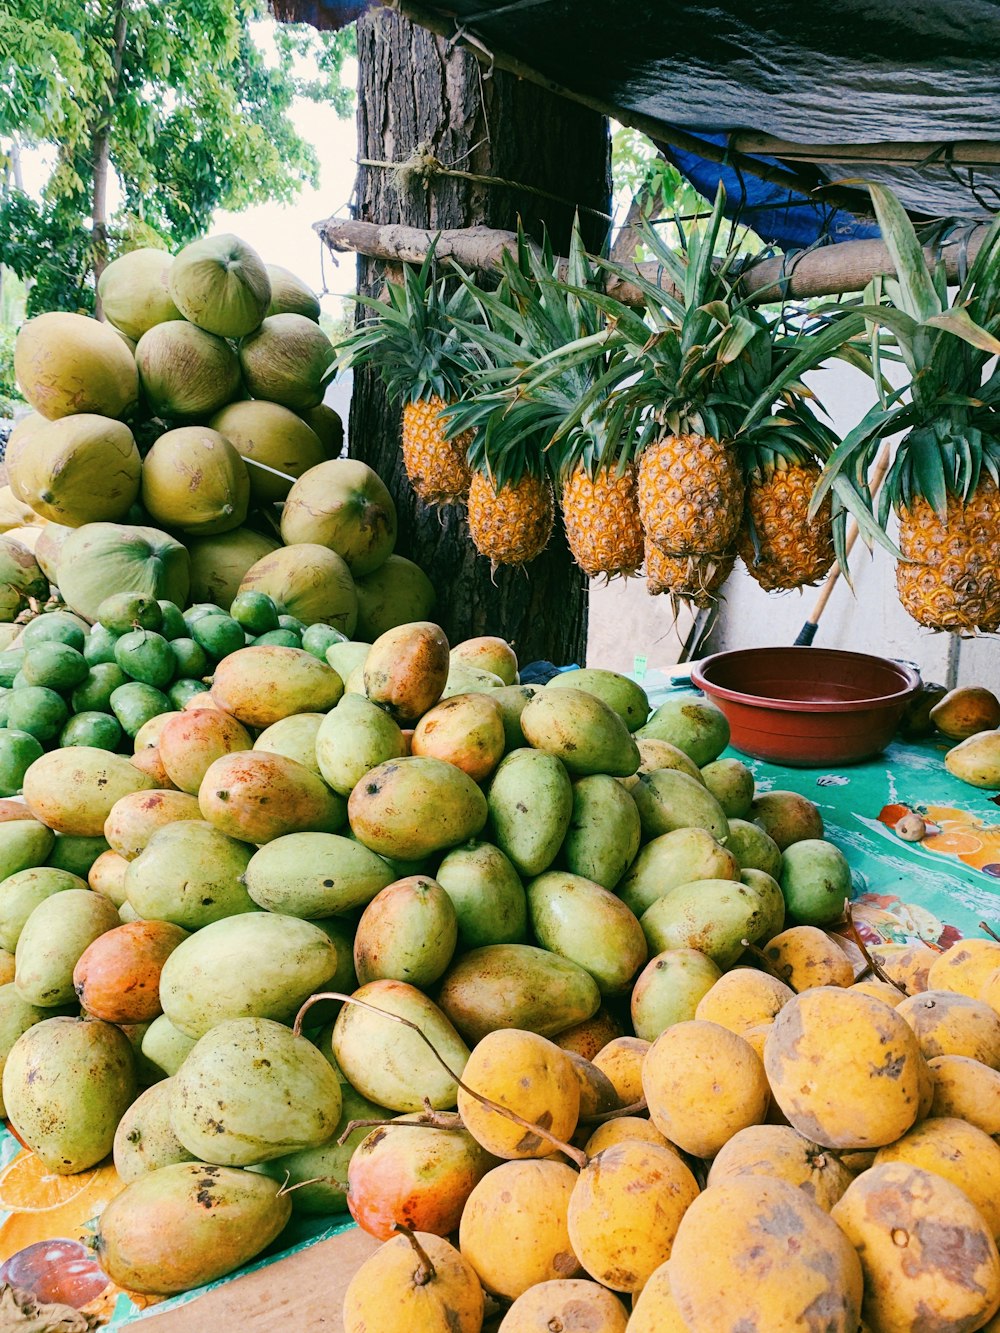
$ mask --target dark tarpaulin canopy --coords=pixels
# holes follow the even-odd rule
[[[461,39],[497,64],[543,80],[647,132],[700,192],[711,198],[721,177],[727,188],[730,209],[767,241],[786,249],[877,235],[860,181],[889,184],[917,218],[979,220],[1000,208],[1000,0],[835,0],[827,6],[806,0],[541,0],[447,0],[397,0],[395,7],[412,19]],[[279,16],[339,27],[361,8],[339,0],[274,0]],[[748,158],[785,168],[786,180],[758,180]],[[844,190],[812,192],[828,182],[850,182]]]

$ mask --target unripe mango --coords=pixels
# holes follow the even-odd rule
[[[694,1019],[699,1001],[714,985],[722,975],[718,965],[698,950],[686,948],[664,950],[652,958],[635,981],[630,1001],[632,1022],[637,1037],[652,1042],[667,1028],[676,1023]]]
[[[532,749],[520,749],[509,753],[497,768],[488,791],[490,830],[493,840],[522,876],[534,876],[546,869],[555,858],[570,827],[573,805],[573,790],[565,767],[556,756]]]
[[[472,950],[453,964],[443,981],[437,998],[442,1010],[463,1036],[474,1044],[490,1032],[502,1028],[519,1028],[551,1036],[592,1016],[600,1006],[600,991],[594,979],[576,963],[533,946],[518,944],[500,944]]]
[[[573,786],[573,812],[562,850],[567,870],[596,882],[609,891],[615,888],[639,851],[641,836],[640,817],[634,801],[618,780],[603,774],[595,774],[578,780]]]
[[[395,879],[392,868],[377,854],[353,839],[336,834],[306,832],[289,834],[275,839],[256,851],[246,867],[244,881],[251,898],[266,910],[309,919],[321,918],[365,906]]]
[[[620,716],[601,699],[585,690],[566,688],[553,691],[543,690],[530,701],[521,715],[521,729],[530,746],[559,757],[570,773],[577,776],[599,773],[625,777],[633,774],[639,766],[639,754],[635,743]]]
[[[656,901],[680,886],[699,880],[738,880],[739,867],[731,852],[725,848],[704,828],[678,828],[653,839],[641,848],[617,887],[617,893],[636,915],[640,916]]]
[[[644,840],[652,839],[675,830],[694,827],[704,829],[721,844],[728,838],[728,822],[720,804],[704,784],[673,768],[667,768],[640,775],[638,783],[630,790],[638,810]]]
[[[327,784],[343,796],[348,796],[363,776],[378,765],[403,756],[406,750],[399,726],[385,711],[362,695],[346,693],[340,703],[325,716],[316,735],[315,753],[320,772]]]
[[[457,916],[459,946],[465,950],[491,944],[521,942],[525,937],[527,918],[526,895],[517,871],[502,851],[490,843],[472,841],[447,853],[438,867],[437,879],[451,899]]]
[[[170,1125],[170,1104],[172,1080],[168,1078],[161,1080],[145,1090],[128,1109],[122,1117],[115,1135],[113,1149],[114,1164],[119,1176],[127,1183],[143,1175],[167,1165],[197,1160],[178,1140]]]
[[[678,698],[671,698],[657,708],[637,735],[641,737],[667,741],[681,750],[700,768],[714,761],[728,745],[730,737],[729,723],[719,709],[693,695],[684,695]]]
[[[629,732],[635,732],[646,723],[650,711],[648,698],[642,687],[628,677],[616,672],[599,668],[579,668],[575,670],[557,673],[547,684],[546,689],[570,688],[591,693],[608,705],[621,717]]]
[[[30,1003],[45,1007],[54,1007],[74,1001],[73,971],[79,959],[89,945],[101,935],[120,924],[118,912],[109,900],[87,889],[69,889],[45,899],[31,913],[17,942],[15,984],[22,997]]]
[[[730,967],[742,953],[744,938],[753,943],[762,938],[769,925],[769,906],[762,894],[742,883],[719,879],[708,879],[680,886],[653,903],[639,919],[652,954],[671,948],[694,948],[711,958],[722,968]]]
[[[414,756],[384,763],[369,772],[354,788],[348,802],[348,815],[353,833],[374,852],[394,858],[415,859],[457,845],[478,834],[487,820],[487,803],[481,791],[467,775],[454,766],[437,759]]]
[[[326,715],[318,712],[303,712],[283,718],[260,733],[254,743],[253,748],[279,754],[302,764],[318,775],[322,777],[316,756],[316,738]]]
[[[641,925],[629,908],[617,897],[593,881],[568,872],[550,871],[532,880],[527,889],[529,916],[535,937],[543,947],[582,966],[596,981],[603,995],[617,994],[628,989],[636,973],[647,961],[648,952]]]
[[[247,726],[265,728],[286,717],[303,712],[325,712],[339,701],[343,693],[343,681],[334,669],[305,650],[274,645],[260,646],[252,645],[232,653],[221,661],[216,668],[211,690],[212,696],[219,708]]]
[[[183,821],[166,825],[155,832],[142,853],[125,867],[124,886],[127,901],[140,917],[171,922],[188,930],[195,930],[221,919],[256,910],[256,905],[248,895],[242,880],[253,851],[246,843],[228,836],[206,822]]]
[[[130,792],[154,789],[155,781],[141,772],[124,757],[95,747],[71,746],[44,754],[29,767],[24,777],[23,796],[30,812],[49,828],[59,833],[88,836],[103,836],[104,824],[114,804]]]
[[[77,876],[50,866],[37,866],[13,873],[0,882],[0,947],[13,953],[24,925],[34,908],[51,895],[69,889],[87,889],[87,884]],[[35,821],[28,820],[23,822],[33,826]]]

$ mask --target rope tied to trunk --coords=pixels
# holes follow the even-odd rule
[[[400,162],[366,158],[357,158],[357,165],[386,170],[392,173],[394,186],[399,193],[406,193],[418,187],[428,192],[437,179],[444,177],[463,179],[474,183],[505,188],[543,198],[579,212],[588,214],[607,222],[613,221],[611,215],[532,185],[502,177],[469,172],[442,162],[427,144],[420,143],[408,159]]]

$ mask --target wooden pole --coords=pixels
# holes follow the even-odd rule
[[[746,269],[741,280],[742,293],[756,305],[861,291],[877,275],[894,275],[894,265],[885,244],[877,240],[846,242],[800,253],[761,260]],[[482,272],[494,269],[504,251],[515,251],[517,237],[513,232],[481,227],[437,231],[399,225],[381,225],[363,221],[332,218],[316,224],[317,231],[333,251],[358,253],[390,262],[421,263],[436,238],[438,258],[453,259],[465,268]],[[949,283],[959,280],[962,247],[958,240],[946,242],[939,250],[924,249],[929,264],[944,261]],[[606,290],[620,302],[640,309],[645,302],[639,285],[611,276]],[[971,265],[987,232],[986,223],[971,229],[966,235],[965,262]],[[656,263],[635,264],[635,273],[654,285],[664,285],[666,280]]]

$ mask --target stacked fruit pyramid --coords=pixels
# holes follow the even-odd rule
[[[133,758],[83,744],[38,756],[0,822],[1,1054],[4,1115],[46,1172],[75,1175],[112,1156],[119,1180],[94,1226],[95,1260],[115,1283],[131,1291],[170,1295],[232,1271],[278,1240],[292,1214],[351,1213],[385,1243],[354,1277],[343,1312],[348,1333],[474,1333],[499,1317],[502,1329],[721,1330],[745,1327],[874,1331],[912,1327],[930,1310],[942,1330],[986,1328],[1000,1305],[997,1091],[1000,1071],[1000,943],[885,949],[871,977],[843,919],[851,874],[811,802],[787,792],[756,793],[749,769],[722,754],[729,734],[721,713],[687,695],[651,709],[636,683],[598,668],[564,672],[543,688],[517,684],[515,654],[501,639],[449,645],[436,624],[416,621],[366,643],[331,641],[322,655],[271,641],[243,646],[216,663],[210,688],[144,724]]]
[[[342,350],[345,362],[377,364],[403,409],[403,458],[416,493],[427,504],[467,504],[470,538],[493,564],[526,565],[543,551],[552,533],[555,495],[573,558],[588,577],[629,576],[643,565],[649,591],[704,607],[714,602],[738,555],[763,589],[779,592],[820,582],[838,559],[846,566],[846,521],[852,514],[866,542],[881,542],[896,559],[900,600],[920,625],[954,631],[995,630],[1000,623],[1000,427],[996,424],[1000,226],[988,235],[951,305],[943,269],[932,274],[902,205],[876,186],[872,198],[898,279],[876,283],[860,302],[765,315],[749,300],[738,246],[718,255],[725,202],[721,188],[711,215],[677,253],[650,227],[642,243],[663,276],[658,286],[616,265],[586,257],[577,233],[566,265],[520,238],[516,253],[504,256],[499,289],[482,291],[464,274],[437,274],[432,255],[370,309]],[[878,401],[840,444],[801,377],[837,357],[871,374]],[[905,430],[876,514],[868,481],[881,441]],[[604,293],[602,277],[609,273],[641,290],[642,313]],[[883,357],[904,362],[909,383],[891,391],[881,373]],[[900,521],[899,547],[885,531],[893,509]]]

